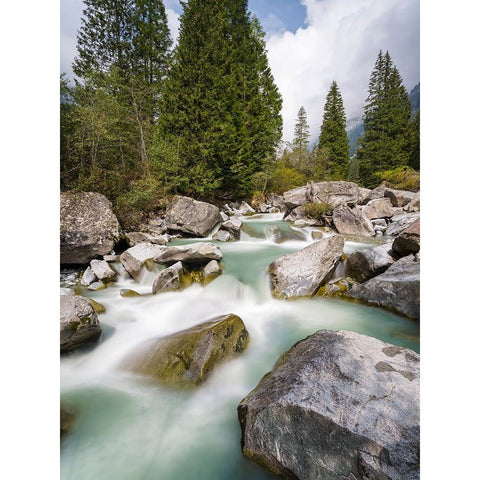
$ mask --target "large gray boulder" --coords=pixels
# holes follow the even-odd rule
[[[362,284],[354,285],[350,290],[345,292],[344,296],[362,301],[369,304],[385,308],[414,319],[420,319],[420,262],[415,260],[413,254],[399,260],[390,267],[383,273],[368,280]]]
[[[166,216],[166,225],[168,230],[181,232],[200,237],[207,237],[213,229],[217,223],[221,222],[220,210],[215,206],[205,202],[197,201],[191,198],[183,196],[175,196],[167,209]]]
[[[266,469],[283,478],[302,480],[419,480],[419,440],[420,426],[419,384],[420,362],[419,355],[408,349],[392,345],[370,337],[351,332],[322,330],[296,344],[278,360],[272,372],[264,376],[258,385],[238,406],[238,415],[242,431],[241,445],[244,455]]]
[[[101,333],[101,329],[96,312],[90,302],[86,299],[78,296],[68,295],[60,295],[60,348],[61,352],[66,352],[98,338]]]
[[[173,386],[188,387],[199,385],[205,381],[218,364],[241,354],[248,344],[249,336],[243,321],[236,315],[231,314],[218,317],[189,329],[162,338],[147,342],[139,347],[124,363],[124,367],[135,372],[152,378],[160,383]]]
[[[304,186],[300,187],[284,192],[283,197],[285,206],[290,210],[292,210],[302,205],[311,200],[311,184]]]
[[[292,299],[297,297],[312,296],[329,278],[334,271],[341,258],[343,253],[344,240],[342,236],[335,235],[320,240],[297,252],[281,256],[270,264],[268,269],[270,276],[272,293],[275,297],[285,299]]]
[[[143,243],[130,248],[121,254],[120,261],[127,272],[135,279],[137,279],[142,270],[143,266],[147,260],[156,258],[166,247],[154,244],[147,243]]]
[[[221,260],[223,256],[222,252],[219,246],[212,243],[197,243],[188,245],[165,247],[154,259],[155,263],[166,264],[171,264],[180,261],[185,263],[198,264],[206,264],[211,260]]]
[[[372,220],[374,219],[389,218],[393,216],[394,212],[390,199],[386,198],[370,200],[363,209],[363,213],[368,219]]]
[[[395,239],[393,243],[392,248],[397,254],[401,256],[405,256],[411,254],[411,253],[415,254],[420,251],[420,219],[418,219],[406,229],[398,235]]]
[[[407,205],[414,197],[416,193],[408,191],[403,190],[399,190],[388,188],[386,188],[384,194],[385,197],[390,199],[393,206],[396,207],[403,207]]]
[[[385,235],[396,236],[409,227],[417,220],[420,218],[420,213],[414,213],[403,213],[399,215],[392,217],[391,222],[386,231],[385,230]]]
[[[390,267],[395,262],[391,254],[392,241],[388,243],[371,248],[366,248],[354,251],[346,260],[346,275],[361,283],[376,275],[382,273]]]
[[[333,222],[338,232],[342,234],[365,236],[375,236],[375,231],[369,220],[358,207],[351,208],[345,205],[336,207],[333,213]]]
[[[289,212],[287,216],[286,214],[283,219],[285,221],[289,221],[293,222],[301,219],[305,219],[306,217],[305,211],[303,206],[298,206]]]
[[[86,264],[92,259],[109,253],[120,238],[120,225],[112,210],[111,204],[107,198],[99,193],[87,192],[62,192],[60,198],[60,264]]]

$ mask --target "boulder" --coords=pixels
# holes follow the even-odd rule
[[[247,347],[249,336],[243,321],[236,315],[230,314],[218,317],[189,329],[162,338],[147,342],[139,347],[124,363],[124,367],[139,374],[151,377],[160,383],[173,386],[192,387],[203,383],[219,363],[237,356]]]
[[[372,190],[367,188],[359,187],[358,201],[357,204],[360,205],[364,205],[369,202],[369,197],[371,193]]]
[[[343,253],[344,240],[341,236],[335,235],[318,241],[297,252],[281,256],[270,264],[268,269],[270,276],[272,293],[276,298],[292,299],[298,297],[314,295],[318,288],[329,279],[329,277],[334,271]]]
[[[293,222],[300,219],[305,219],[306,217],[305,211],[303,207],[304,206],[298,206],[289,212],[287,216],[286,214],[283,219],[284,221],[288,221]]]
[[[192,235],[200,237],[207,237],[213,229],[217,223],[221,222],[220,210],[215,206],[205,202],[197,201],[191,198],[182,196],[175,196],[167,209],[166,216],[166,223],[168,230],[179,231]]]
[[[280,195],[270,193],[266,195],[266,202],[269,207],[277,208],[280,210],[284,210],[285,208],[285,203],[284,198]]]
[[[211,260],[204,268],[203,273],[203,280],[205,284],[209,283],[211,281],[221,274],[222,270],[221,266],[219,262],[215,260]]]
[[[60,295],[60,351],[65,352],[71,350],[88,342],[97,339],[101,333],[101,329],[96,312],[88,300],[79,296],[65,295]]]
[[[80,283],[83,285],[87,286],[96,281],[97,279],[96,275],[95,274],[90,266],[89,265],[83,274]]]
[[[121,254],[120,261],[127,272],[136,280],[141,271],[143,266],[148,259],[153,259],[164,251],[167,247],[156,245],[149,243],[143,243],[130,248]]]
[[[179,246],[173,246],[164,248],[154,259],[155,263],[166,264],[171,264],[180,261],[185,263],[198,264],[206,264],[211,260],[221,260],[223,255],[219,246],[212,243],[197,243]]]
[[[310,185],[300,187],[284,192],[283,197],[284,203],[288,210],[292,210],[297,207],[301,206],[311,199],[310,194],[311,189]]]
[[[241,230],[242,224],[241,220],[235,217],[232,217],[232,218],[222,223],[221,229],[228,231],[234,239],[239,239],[240,237]]]
[[[385,235],[396,236],[413,224],[416,220],[420,218],[420,213],[403,213],[403,214],[395,216],[391,219],[392,221],[386,230]]]
[[[250,215],[256,213],[255,211],[247,202],[243,201],[242,201],[238,209],[238,213],[243,216],[248,215]]]
[[[102,281],[106,281],[113,280],[117,275],[115,271],[111,269],[110,265],[104,260],[92,260],[90,263],[90,267],[92,271],[98,279]]]
[[[161,271],[154,281],[152,288],[152,292],[153,294],[179,290],[185,285],[185,279],[186,273],[181,262],[177,262],[171,266]]]
[[[271,472],[283,478],[302,480],[368,480],[419,480],[420,415],[419,392],[420,356],[411,350],[386,343],[371,337],[351,332],[322,330],[296,344],[278,360],[272,372],[264,376],[258,385],[238,406],[238,415],[242,431],[241,445],[245,456]]]
[[[215,240],[223,242],[226,242],[234,240],[234,239],[231,233],[225,230],[222,229],[220,230],[212,236],[212,239]]]
[[[370,201],[376,199],[384,198],[385,194],[385,189],[387,188],[383,185],[379,185],[379,186],[371,190],[370,192],[364,200],[363,204],[367,204]]]
[[[383,273],[374,277],[359,285],[355,285],[348,291],[343,294],[348,298],[352,298],[373,305],[385,308],[414,319],[420,319],[420,262],[415,260],[413,254],[399,260],[390,267]]]
[[[386,198],[370,200],[363,209],[363,213],[367,218],[371,220],[376,219],[389,218],[393,216],[394,212],[390,199]]]
[[[131,247],[139,244],[146,243],[154,244],[159,245],[166,245],[170,241],[171,237],[167,234],[157,235],[153,235],[149,233],[143,232],[129,232],[125,233],[125,237],[127,244]]]
[[[390,267],[394,262],[394,260],[390,254],[392,245],[392,242],[390,242],[376,247],[363,249],[354,251],[347,259],[346,264],[346,275],[361,283],[376,275],[382,273]]]
[[[103,260],[110,263],[117,262],[119,259],[119,255],[113,254],[108,254],[110,255],[105,255],[103,256]]]
[[[220,213],[221,221],[224,222],[228,220],[229,218],[229,216],[222,211],[220,211]]]
[[[408,191],[391,189],[392,188],[386,188],[384,193],[384,197],[389,198],[391,202],[394,207],[403,207],[407,205],[411,201],[416,193]]]
[[[120,238],[120,225],[112,210],[111,204],[107,198],[99,193],[87,192],[62,192],[60,199],[60,264],[86,264],[92,259],[109,253]]]
[[[352,235],[369,236],[375,235],[375,232],[371,223],[368,219],[358,207],[351,208],[343,205],[334,209],[333,216],[333,222],[338,232],[342,234]]]
[[[420,219],[418,219],[395,238],[392,248],[397,254],[401,256],[405,256],[411,254],[415,254],[420,251]]]
[[[325,203],[330,205],[334,208],[341,205],[345,205],[352,206],[356,205],[359,199],[359,188],[357,184],[353,182],[339,181],[330,181],[326,182],[321,182],[313,184],[311,194],[311,201],[315,203]]]
[[[410,213],[412,212],[416,212],[420,211],[420,191],[418,191],[414,196],[410,202],[404,207],[404,210]]]

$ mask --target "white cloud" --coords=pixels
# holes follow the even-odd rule
[[[318,137],[326,95],[332,81],[336,79],[343,96],[347,118],[361,116],[364,102],[367,94],[369,77],[379,50],[389,51],[403,78],[405,86],[410,90],[419,80],[419,0],[301,0],[307,11],[306,27],[299,29],[294,33],[288,31],[272,35],[267,42],[269,60],[272,71],[283,98],[284,140],[292,140],[296,115],[302,104],[306,109],[313,140]]]

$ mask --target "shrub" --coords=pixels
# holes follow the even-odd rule
[[[332,215],[333,211],[333,206],[327,203],[322,203],[324,202],[319,203],[307,202],[303,206],[306,216],[313,219],[318,220],[322,220],[325,215]]]
[[[273,193],[283,194],[284,192],[306,184],[306,177],[295,169],[283,165],[279,165],[274,171],[269,181],[269,190]]]
[[[382,181],[386,182],[388,187],[398,189],[412,191],[418,191],[420,188],[420,172],[417,171],[408,166],[404,166],[387,171],[379,172],[378,175]]]

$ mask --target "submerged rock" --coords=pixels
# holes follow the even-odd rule
[[[96,312],[90,302],[86,299],[78,296],[62,295],[60,298],[60,351],[65,352],[73,349],[99,337],[101,333],[101,329]]]
[[[385,271],[394,263],[394,259],[390,254],[392,246],[392,242],[375,247],[362,249],[354,251],[347,259],[346,264],[346,275],[356,280],[361,283]]]
[[[342,234],[366,236],[374,236],[375,232],[371,223],[358,207],[350,208],[347,206],[338,206],[333,213],[333,222],[338,232]]]
[[[181,262],[178,262],[173,265],[161,271],[154,281],[152,288],[152,292],[153,294],[166,292],[179,290],[183,287],[185,283],[184,279],[186,275],[183,266]]]
[[[400,256],[404,256],[408,255],[412,253],[415,254],[420,251],[420,219],[418,219],[406,229],[399,234],[395,239],[393,243],[392,249]]]
[[[60,438],[62,439],[69,433],[73,426],[76,420],[74,413],[62,405],[60,407]]]
[[[278,360],[272,372],[264,376],[258,385],[238,406],[238,415],[242,431],[242,449],[245,456],[282,478],[305,480],[351,480],[355,479],[396,480],[419,480],[419,355],[408,349],[392,345],[370,337],[351,332],[322,330],[296,344]]]
[[[92,259],[109,253],[120,238],[120,225],[112,210],[111,204],[105,196],[98,193],[88,192],[62,192],[60,199],[60,264],[86,264]]]
[[[212,260],[221,260],[223,255],[219,246],[212,243],[196,243],[187,245],[167,247],[158,254],[153,260],[157,263],[165,264],[174,263],[180,261],[186,263],[201,264],[205,264]]]
[[[103,282],[99,281],[95,281],[97,282],[94,282],[88,286],[88,289],[92,291],[98,291],[102,290],[106,288],[106,286]]]
[[[197,201],[191,198],[182,196],[175,196],[168,208],[166,214],[166,224],[168,229],[174,231],[179,231],[200,237],[207,237],[213,229],[217,223],[221,222],[220,210],[214,205],[204,202]]]
[[[420,319],[420,262],[414,260],[414,256],[410,255],[399,260],[390,267],[383,273],[372,278],[361,284],[353,286],[350,290],[344,293],[344,296],[362,301],[372,305],[383,307],[411,318],[416,319]]]
[[[133,278],[137,279],[141,271],[143,266],[148,259],[153,259],[161,253],[167,247],[156,245],[149,243],[143,243],[130,248],[121,254],[120,259],[121,264],[123,265],[125,269]]]
[[[134,290],[130,289],[121,289],[120,291],[120,295],[125,298],[136,297],[142,296],[139,293]]]
[[[272,294],[278,298],[290,299],[303,296],[312,296],[320,286],[328,280],[329,276],[335,269],[343,253],[344,240],[341,236],[335,235],[318,241],[299,251],[282,256],[274,261],[269,266],[269,271],[271,282]]]
[[[219,363],[239,355],[247,347],[249,336],[245,326],[241,318],[232,314],[218,317],[189,329],[144,344],[129,358],[124,363],[124,367],[137,373],[151,377],[162,384],[186,387],[195,386],[205,381]]]

